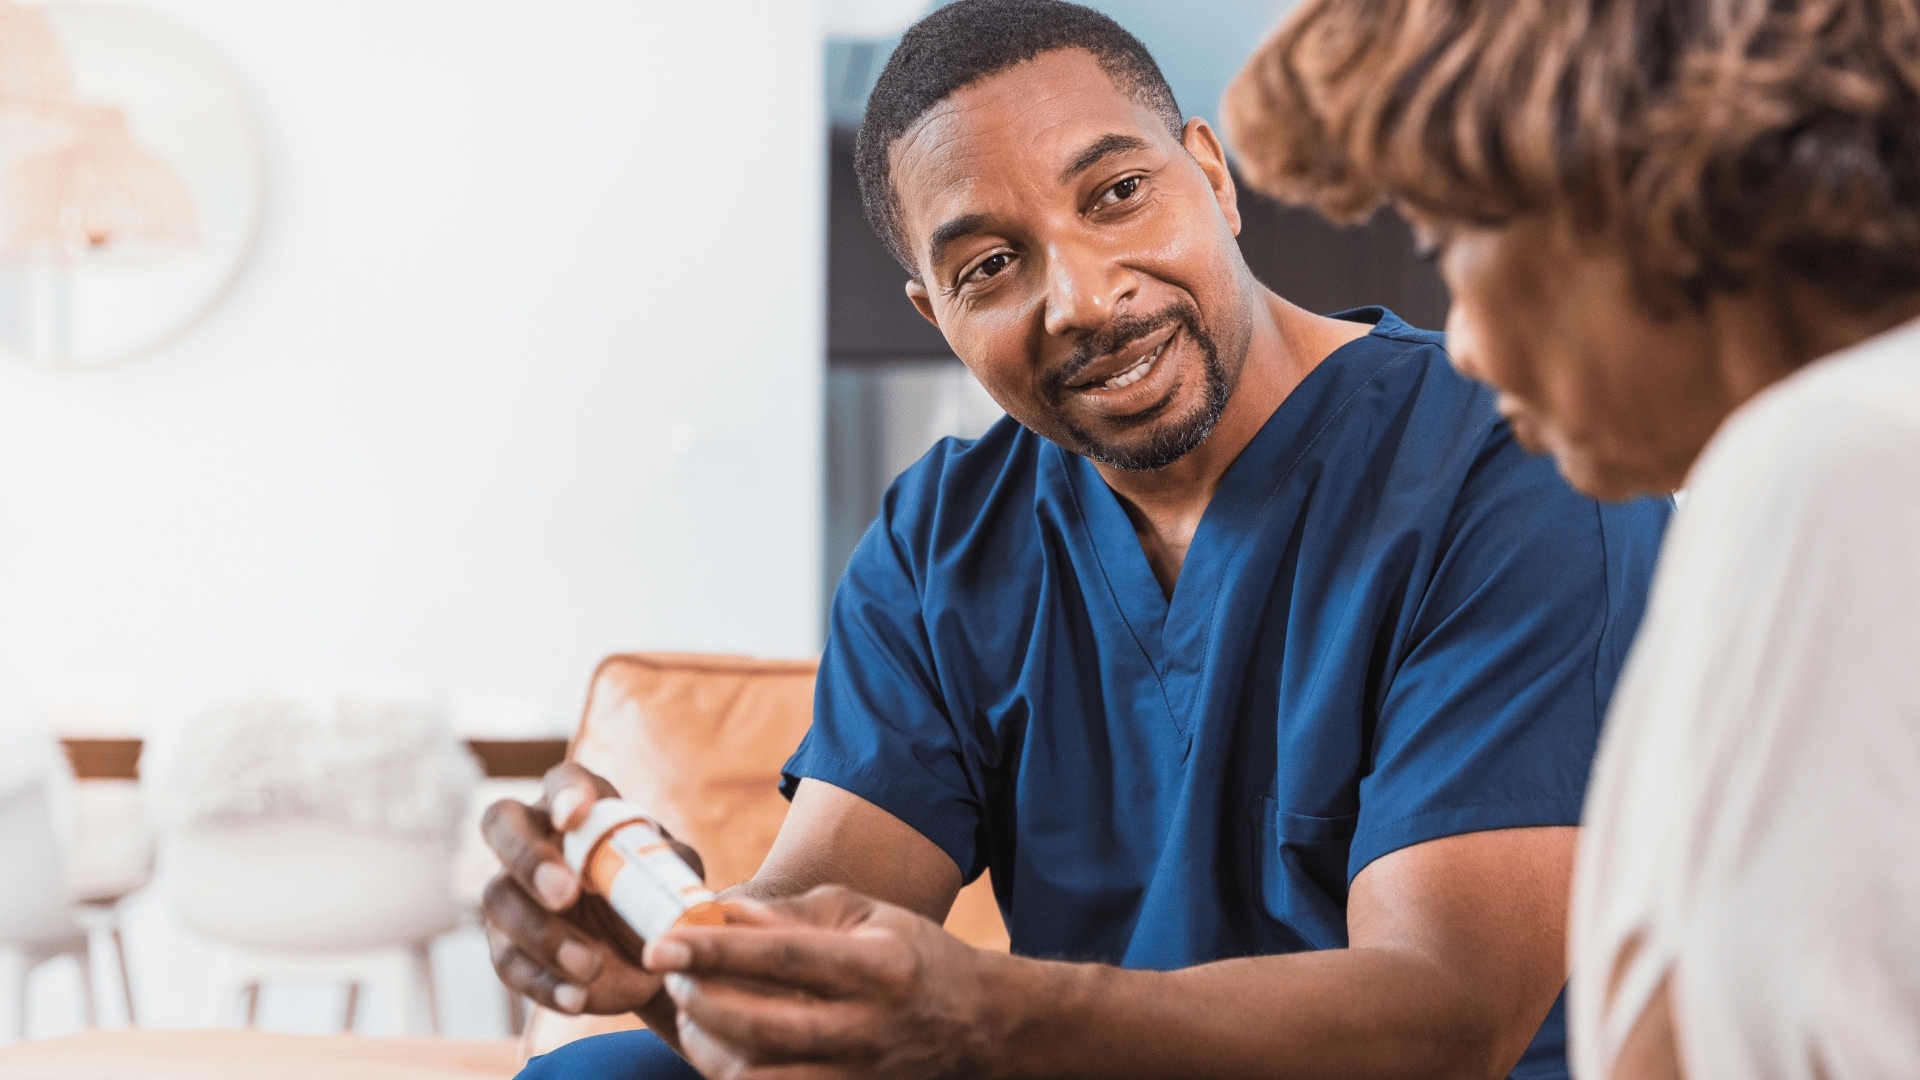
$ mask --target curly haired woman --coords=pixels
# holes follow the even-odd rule
[[[1590,1079],[1664,1076],[1822,1078],[1920,1076],[1920,320],[1920,1],[1903,0],[1310,0],[1254,57],[1227,95],[1227,124],[1253,184],[1347,222],[1391,203],[1432,242],[1453,295],[1449,348],[1460,369],[1495,386],[1518,437],[1555,457],[1573,485],[1606,497],[1689,488],[1667,543],[1648,616],[1615,699],[1589,795],[1575,895],[1571,999],[1575,1073]]]

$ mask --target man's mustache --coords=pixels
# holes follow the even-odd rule
[[[1180,325],[1192,329],[1197,327],[1197,314],[1190,305],[1176,304],[1151,315],[1119,314],[1098,332],[1083,339],[1075,348],[1068,361],[1048,378],[1051,389],[1064,388],[1089,366],[1132,342],[1170,325]]]

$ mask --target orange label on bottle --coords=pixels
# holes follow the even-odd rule
[[[728,905],[722,901],[704,901],[689,908],[673,924],[675,928],[694,926],[750,926],[759,924],[759,920],[739,909]]]
[[[603,842],[597,846],[586,864],[583,883],[590,891],[602,896],[610,896],[615,879],[626,866],[626,861],[613,845]]]

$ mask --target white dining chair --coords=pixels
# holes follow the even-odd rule
[[[75,919],[44,781],[34,781],[0,797],[0,859],[7,865],[8,885],[0,891],[0,983],[10,995],[0,1023],[0,1043],[17,1041],[27,1035],[28,977],[41,963],[68,954],[78,960],[87,1026],[92,1027],[96,1021],[88,933]]]
[[[343,1030],[354,1030],[361,988],[374,989],[398,1012],[402,1027],[411,1034],[439,1033],[428,948],[433,938],[456,925],[456,910],[450,885],[450,844],[438,841],[381,836],[321,820],[293,818],[236,826],[202,826],[184,830],[170,840],[176,909],[185,924],[220,943],[215,993],[223,1016],[244,993],[248,1028],[255,1023],[260,986],[276,982],[333,982],[349,987]]]
[[[246,1026],[255,1025],[262,985],[277,983],[334,983],[348,988],[342,1029],[356,1030],[362,990],[375,990],[407,1034],[439,1034],[429,949],[432,939],[458,925],[452,870],[456,829],[479,770],[446,725],[444,711],[417,702],[322,696],[316,698],[262,697],[219,706],[185,732],[161,786],[163,859],[173,884],[173,905],[182,922],[217,945],[215,1016],[228,1017],[237,999],[244,997]]]

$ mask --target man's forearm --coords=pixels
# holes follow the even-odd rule
[[[1417,956],[1380,949],[1344,949],[1222,961],[1174,972],[1129,971],[1108,966],[1006,957],[988,967],[993,1076],[1012,1078],[1142,1078],[1359,1077],[1485,1078],[1507,1076],[1543,1017],[1504,1016],[1443,966]]]
[[[1408,846],[1372,861],[1351,882],[1348,910],[1350,948],[1219,961],[1172,972],[1129,971],[1107,966],[1036,960],[967,947],[923,914],[833,885],[769,904],[784,924],[759,931],[689,928],[667,939],[675,955],[655,957],[658,969],[687,972],[688,980],[670,980],[678,1008],[697,1019],[703,1038],[695,1056],[721,1074],[751,1064],[832,1062],[850,1075],[991,1078],[1164,1077],[1350,1077],[1495,1078],[1506,1075],[1526,1050],[1565,981],[1565,908],[1575,830],[1542,826],[1457,835]],[[740,980],[790,986],[796,994],[767,995],[739,988]]]

